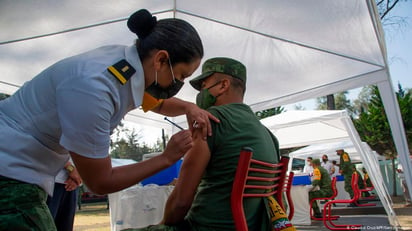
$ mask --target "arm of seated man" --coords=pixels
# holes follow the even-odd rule
[[[203,139],[202,130],[200,129],[196,129],[193,133],[193,146],[185,155],[177,182],[175,187],[168,199],[166,205],[163,219],[161,223],[163,224],[170,225],[176,224],[184,220],[185,217],[190,208],[192,203],[202,176],[206,167],[210,159],[210,153],[207,140]]]

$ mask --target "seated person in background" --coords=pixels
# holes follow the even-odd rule
[[[303,169],[303,173],[306,173],[310,175],[308,176],[312,176],[313,172],[313,168],[312,163],[313,158],[311,157],[307,157],[306,163]]]
[[[161,224],[136,230],[235,230],[231,209],[230,198],[233,181],[241,148],[245,146],[252,147],[254,151],[253,158],[274,163],[279,162],[279,148],[277,140],[266,127],[262,125],[249,106],[243,103],[246,81],[246,69],[244,65],[235,60],[227,58],[213,58],[206,61],[202,68],[202,74],[189,82],[195,89],[200,91],[196,100],[197,105],[207,110],[219,119],[220,123],[211,122],[213,135],[205,139],[198,128],[193,133],[193,147],[186,153],[175,188],[168,199]],[[265,207],[264,200],[260,198],[246,198],[244,202],[245,213],[248,222],[249,230],[270,230],[270,222]]]
[[[364,185],[367,187],[373,187],[373,185],[371,181],[365,168],[362,168],[362,171],[364,175],[363,177]]]
[[[358,185],[359,189],[365,189],[366,186],[365,186],[363,177],[362,176],[360,172],[356,169],[355,165],[353,165],[353,172],[357,174],[358,176]],[[362,192],[362,195],[359,196],[363,197],[367,197],[370,196],[370,193],[366,191],[367,192]]]
[[[333,195],[333,193],[330,176],[326,169],[320,166],[321,164],[319,159],[316,159],[312,160],[312,165],[314,169],[313,172],[313,178],[312,182],[313,190],[309,192],[309,201],[310,201],[314,198],[329,197]],[[313,211],[316,218],[322,218],[322,215],[316,201],[315,200],[312,204]],[[318,185],[319,189],[317,191],[317,187]]]

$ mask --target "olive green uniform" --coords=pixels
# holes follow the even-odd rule
[[[364,173],[364,181],[366,185],[364,186],[369,187],[373,187],[373,185],[368,175],[368,173]]]
[[[46,203],[47,196],[46,192],[39,187],[33,184],[30,184],[18,181],[8,178],[0,176],[0,230],[13,230],[55,231],[56,229],[54,222]]]
[[[333,195],[333,193],[330,176],[327,170],[320,166],[317,167],[313,169],[313,177],[312,186],[314,187],[319,186],[319,190],[309,192],[309,201],[310,201],[314,198],[329,197]],[[318,206],[316,201],[315,200],[312,204],[312,208],[313,208],[315,214],[320,214],[320,210]]]
[[[276,139],[267,128],[262,125],[248,105],[238,103],[235,103],[211,107],[208,110],[222,122],[218,123],[211,121],[213,136],[208,137],[208,145],[211,153],[211,157],[197,189],[197,193],[184,222],[176,226],[156,225],[139,229],[128,229],[131,230],[140,230],[153,231],[157,230],[170,231],[177,230],[206,231],[211,230],[220,231],[235,230],[234,222],[231,209],[230,200],[231,191],[240,153],[242,147],[250,147],[254,150],[253,155],[254,159],[275,163],[279,162],[279,147]],[[270,221],[266,210],[264,198],[248,198],[244,200],[244,209],[249,228],[249,230],[262,231],[270,230]]]
[[[344,152],[340,155],[340,168],[344,177],[344,187],[345,191],[349,193],[349,194],[352,199],[354,195],[353,192],[351,185],[352,176],[353,170],[353,165],[349,156],[348,153]]]

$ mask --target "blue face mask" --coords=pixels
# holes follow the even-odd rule
[[[165,99],[170,98],[177,94],[184,84],[185,83],[175,78],[171,64],[170,59],[169,60],[169,64],[173,79],[172,83],[166,88],[163,88],[158,85],[157,80],[157,71],[156,74],[155,81],[149,86],[145,89],[145,91],[154,97],[158,99]]]
[[[209,89],[221,83],[221,81],[219,81],[217,82],[211,86],[205,89],[200,90],[200,91],[197,95],[196,99],[196,103],[198,107],[203,109],[205,110],[214,105],[218,96],[213,96],[209,91]]]

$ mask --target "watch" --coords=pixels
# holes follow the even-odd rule
[[[64,168],[70,173],[74,170],[74,166],[73,165],[69,165]]]

